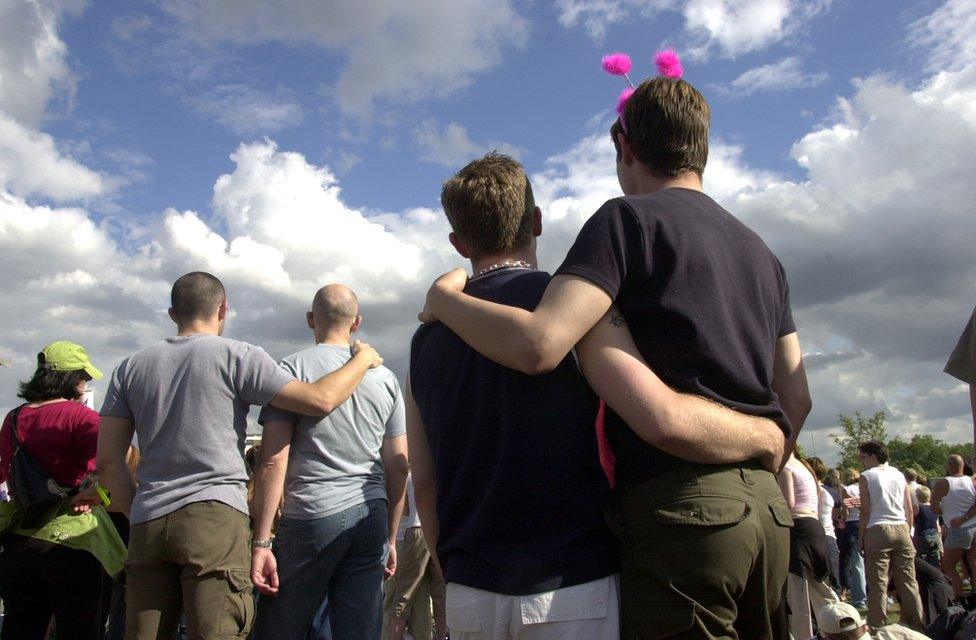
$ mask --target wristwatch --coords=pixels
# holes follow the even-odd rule
[[[252,548],[263,548],[270,549],[272,546],[272,538],[263,540],[257,539],[253,539],[251,545]]]

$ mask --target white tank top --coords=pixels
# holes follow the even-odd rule
[[[848,509],[846,519],[845,517],[846,522],[850,522],[859,521],[860,517],[860,508],[853,507]],[[851,497],[860,498],[859,485],[856,483],[844,487],[847,495]]]
[[[907,524],[904,503],[906,484],[903,474],[895,468],[890,467],[886,462],[864,471],[861,476],[867,479],[870,501],[870,514],[868,528],[881,524],[895,525],[900,524]]]
[[[963,516],[976,501],[976,489],[972,479],[968,476],[955,477],[947,475],[946,479],[949,485],[948,492],[941,502],[941,507],[944,521],[947,525],[954,518]],[[976,524],[976,516],[962,524],[961,529]]]

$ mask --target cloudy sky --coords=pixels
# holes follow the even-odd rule
[[[638,78],[651,73],[654,50],[671,45],[683,55],[687,78],[705,93],[714,109],[712,151],[705,177],[706,191],[760,233],[786,266],[816,406],[801,441],[807,449],[830,457],[828,437],[839,413],[886,411],[894,434],[925,432],[955,442],[971,437],[967,390],[940,371],[976,300],[976,1],[808,0],[435,0],[323,3],[304,0],[172,0],[99,4],[75,0],[0,0],[0,360],[0,409],[15,405],[16,382],[30,375],[40,346],[62,337],[83,343],[106,372],[131,352],[174,331],[165,314],[170,282],[184,272],[201,268],[219,275],[228,286],[232,313],[227,335],[261,344],[278,358],[310,342],[302,314],[319,285],[339,281],[354,287],[364,304],[364,334],[402,375],[417,311],[432,277],[462,262],[446,241],[448,229],[438,203],[440,183],[465,162],[493,148],[518,156],[529,171],[545,216],[541,266],[553,270],[586,217],[608,198],[619,194],[607,131],[621,83],[599,71],[600,56],[613,50],[631,53]]]

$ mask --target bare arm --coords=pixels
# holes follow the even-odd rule
[[[788,507],[792,510],[795,505],[795,496],[793,475],[789,468],[785,468],[778,474],[777,478],[778,482]]]
[[[251,510],[254,524],[253,535],[254,540],[271,540],[273,522],[281,502],[294,424],[284,421],[268,421],[263,426],[261,449],[261,459],[254,473],[254,492]],[[270,548],[253,547],[251,579],[255,587],[263,594],[275,596],[279,588],[276,560]]]
[[[906,521],[910,530],[914,525],[914,510],[910,490],[906,485],[904,492],[904,506],[906,517]]]
[[[860,498],[860,512],[859,527],[860,547],[863,554],[865,547],[865,536],[870,518],[871,505],[870,500],[870,494],[866,478],[862,476],[859,480]]]
[[[311,383],[295,380],[286,384],[269,403],[275,407],[306,415],[327,415],[351,396],[367,371],[380,365],[383,360],[375,350],[367,344],[356,341],[352,348],[354,355],[345,365]]]
[[[461,292],[467,277],[462,270],[456,269],[437,280],[428,292],[427,303],[421,319],[442,321],[479,353],[505,366],[533,375],[550,371],[556,367],[574,346],[610,307],[612,300],[604,290],[587,280],[574,276],[554,276],[538,305],[532,312],[479,299]],[[505,336],[505,340],[499,340],[497,336]]]
[[[941,502],[948,492],[948,481],[945,479],[939,479],[933,488],[931,499],[931,507],[935,513],[941,515],[942,513]]]
[[[124,515],[129,516],[136,489],[136,484],[127,464],[126,457],[133,438],[134,424],[131,419],[106,416],[101,418],[97,442],[97,462],[100,484],[110,492],[112,502]]]
[[[972,518],[976,516],[976,502],[962,515],[953,519],[947,523],[950,527],[955,528],[959,527]],[[973,478],[974,484],[976,484],[976,478]],[[947,480],[946,482],[948,486]]]
[[[705,398],[672,390],[650,369],[635,345],[628,327],[619,311],[612,307],[577,345],[582,371],[593,389],[644,440],[662,450],[690,462],[713,464],[740,462],[756,458],[773,471],[777,470],[784,453],[785,438],[782,430],[773,421],[736,412]]]
[[[437,570],[442,572],[437,552],[439,525],[436,508],[437,492],[434,461],[429,446],[425,429],[408,380],[404,394],[410,466],[414,489],[415,500],[423,534],[433,562]]]
[[[388,524],[390,553],[384,577],[388,579],[394,575],[396,568],[396,537],[406,498],[406,481],[409,468],[407,455],[408,447],[406,434],[385,439],[380,453],[384,468],[387,496],[389,506],[388,513]]]
[[[802,353],[796,332],[780,337],[777,341],[774,355],[772,389],[777,394],[780,404],[792,427],[791,435],[786,446],[786,452],[792,451],[807,416],[813,407],[802,359]]]

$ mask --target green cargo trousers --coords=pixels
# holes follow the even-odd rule
[[[623,487],[607,502],[605,510],[609,526],[617,540],[621,561],[621,636],[623,640],[694,639],[788,640],[785,589],[788,570],[791,515],[773,475],[750,462],[740,465],[680,467],[638,484]]]
[[[131,526],[129,549],[125,567],[127,582],[126,640],[152,640],[175,637],[181,612],[185,612],[191,640],[208,640],[222,638],[246,638],[254,621],[255,610],[250,577],[250,524],[246,515],[219,501],[192,502],[168,515]]]

